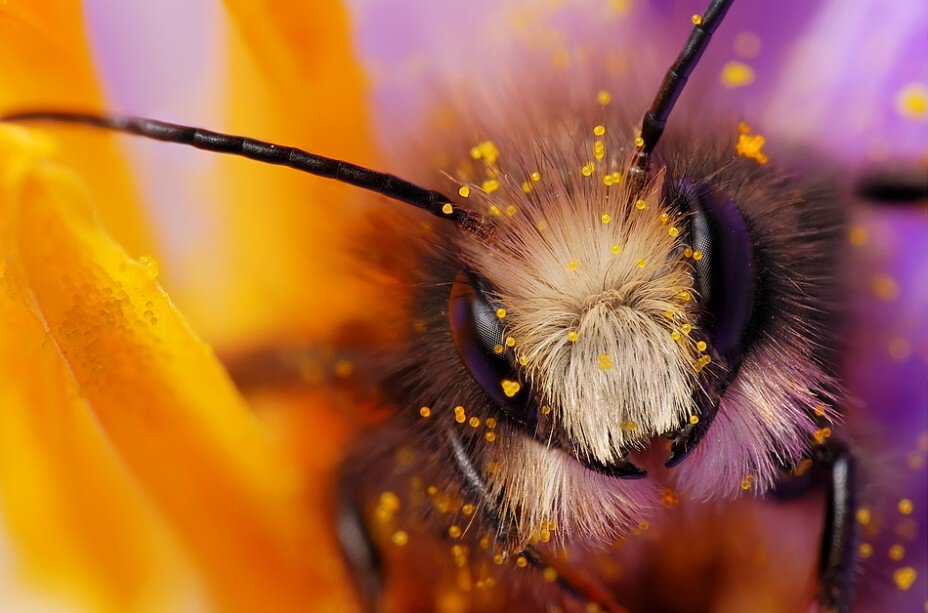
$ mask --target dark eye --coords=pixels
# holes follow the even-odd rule
[[[473,379],[478,383],[493,402],[511,418],[520,423],[530,425],[536,412],[528,410],[529,394],[525,384],[519,377],[510,352],[505,349],[503,334],[505,325],[497,313],[498,305],[491,304],[478,278],[470,272],[461,271],[454,281],[449,300],[449,312],[450,324],[455,347],[463,363]]]
[[[756,285],[756,272],[751,235],[740,211],[733,202],[707,184],[681,181],[673,185],[670,198],[688,218],[688,243],[700,259],[692,258],[696,279],[696,287],[706,308],[706,320],[703,325],[711,334],[711,344],[718,353],[732,362],[743,349],[743,343],[754,312]]]

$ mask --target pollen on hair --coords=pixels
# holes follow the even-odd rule
[[[634,142],[635,146],[640,148],[644,146],[644,141],[641,135],[639,134],[634,140]]]
[[[596,125],[593,130],[593,134],[596,136],[603,136],[606,132],[606,128],[602,125]]]
[[[500,187],[499,182],[495,179],[487,179],[482,182],[481,186],[483,190],[487,194],[495,192]]]
[[[608,354],[600,354],[598,357],[598,366],[599,370],[604,371],[613,370],[614,366],[611,356]]]
[[[575,342],[578,340],[579,336],[578,332],[574,331],[575,330],[571,330],[567,332],[567,340],[570,342]]]
[[[702,16],[698,14],[694,14],[691,18],[692,23],[695,25],[701,25],[702,23]]]
[[[612,98],[611,94],[605,90],[600,90],[597,94],[597,101],[600,105],[605,106],[611,102]]]
[[[495,164],[499,156],[499,150],[493,141],[488,140],[480,143],[472,148],[470,153],[472,158],[477,159],[482,159],[491,166]]]
[[[635,204],[636,208],[639,210],[645,210],[647,207],[647,203],[646,201],[642,199],[638,199]]]
[[[464,185],[459,188],[458,192],[461,197],[466,198],[468,197],[470,193],[470,189],[468,185]]]
[[[449,203],[445,203],[442,207],[442,212],[447,215],[451,215],[452,214],[454,210],[453,205]]]
[[[595,169],[595,165],[591,162],[584,165],[581,169],[581,174],[586,177],[590,177],[593,173]]]
[[[617,255],[621,253],[622,249],[621,245],[617,244],[613,244],[610,249],[611,253],[615,255]]]
[[[515,338],[511,336],[507,336],[505,340],[505,345],[510,348],[515,346],[516,343]]]
[[[736,147],[737,154],[746,158],[755,160],[762,165],[767,163],[768,157],[761,150],[766,141],[764,136],[757,134],[751,134],[751,128],[746,124],[742,122],[739,126],[739,135]]]
[[[605,213],[601,215],[601,222],[604,224],[609,224],[611,221],[611,216],[608,214],[605,214]]]
[[[431,415],[431,411],[430,407],[426,406],[424,406],[419,409],[419,413],[421,417],[426,418],[427,418]]]

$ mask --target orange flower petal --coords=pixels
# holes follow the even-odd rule
[[[0,113],[33,108],[106,109],[95,74],[83,27],[84,22],[81,3],[64,0],[44,0],[40,2],[0,2],[0,104]],[[151,253],[152,239],[146,227],[146,219],[128,172],[128,166],[120,150],[109,135],[78,128],[54,127],[55,134],[62,146],[61,159],[87,179],[102,218],[110,232],[133,253]]]
[[[313,596],[306,584],[308,561],[312,556],[312,526],[305,525],[301,508],[298,473],[277,454],[208,346],[198,339],[155,280],[158,268],[153,262],[133,260],[95,224],[85,190],[73,173],[42,161],[20,129],[0,125],[0,145],[7,145],[7,155],[0,155],[0,240],[5,258],[4,278],[33,300],[31,316],[46,327],[45,342],[55,348],[60,363],[56,365],[73,379],[75,402],[89,410],[120,460],[171,524],[204,575],[216,602],[225,608],[251,610],[295,610],[304,608]],[[53,402],[39,427],[54,427]],[[38,380],[36,385],[51,386],[56,382]]]
[[[364,286],[348,263],[346,237],[364,201],[360,190],[322,179],[237,159],[223,158],[217,166],[214,213],[219,229],[214,236],[204,237],[202,246],[182,272],[188,292],[176,297],[198,330],[221,350],[253,343],[331,338],[338,323],[362,315],[373,296],[363,294]],[[230,0],[226,3],[232,16],[228,92],[230,130],[363,164],[371,163],[372,157],[364,95],[364,84],[350,44],[350,29],[346,10],[338,2],[264,3]]]

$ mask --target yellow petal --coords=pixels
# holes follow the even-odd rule
[[[40,2],[0,2],[0,93],[0,114],[17,110],[50,108],[106,110],[107,106],[100,91],[83,27],[84,22],[81,3],[67,0],[44,0]],[[61,146],[61,160],[84,176],[90,185],[95,203],[109,231],[134,254],[151,252],[152,244],[144,213],[128,173],[128,166],[112,136],[86,129],[56,126],[52,129]]]
[[[277,453],[207,345],[200,341],[154,279],[158,268],[150,261],[132,260],[94,221],[84,187],[72,172],[47,163],[22,145],[29,140],[20,133],[0,140],[9,150],[6,162],[0,154],[0,170],[11,167],[10,160],[34,157],[35,163],[0,177],[0,240],[6,260],[4,278],[13,280],[33,301],[33,314],[47,329],[46,342],[54,346],[62,366],[73,380],[79,402],[92,414],[115,453],[146,495],[169,522],[205,577],[212,598],[225,608],[240,610],[296,610],[305,608],[312,594],[306,583],[314,527],[303,522],[298,473]],[[0,138],[18,129],[0,125]]]
[[[196,328],[220,350],[258,342],[331,338],[336,324],[363,314],[371,299],[347,262],[349,231],[364,200],[360,190],[324,179],[238,159],[224,158],[217,166],[212,217],[217,220],[218,232],[205,239],[182,273],[185,293],[176,297]],[[346,10],[338,2],[260,3],[230,0],[230,73],[225,98],[229,103],[228,129],[361,164],[370,164],[373,158],[364,99],[364,84],[350,44],[350,29]]]

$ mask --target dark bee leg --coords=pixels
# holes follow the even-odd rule
[[[841,444],[833,444],[824,451],[829,456],[826,461],[830,477],[828,484],[827,503],[819,567],[821,581],[819,591],[819,603],[827,611],[847,612],[850,608],[850,604],[857,535],[855,517],[857,506],[856,493],[856,466],[849,452]]]
[[[857,508],[857,481],[855,461],[847,449],[840,442],[815,447],[812,459],[814,464],[804,475],[785,480],[772,493],[773,497],[782,500],[790,500],[813,491],[824,482],[828,488],[818,570],[820,582],[817,598],[818,603],[823,611],[844,613],[850,610],[857,535],[855,516]]]
[[[377,610],[378,598],[383,586],[383,579],[380,556],[367,525],[360,502],[357,497],[357,481],[349,470],[342,470],[337,486],[336,515],[337,536],[352,577],[360,595],[364,609],[371,611]]]
[[[925,202],[928,198],[928,178],[923,170],[917,169],[895,169],[887,171],[868,175],[858,182],[856,190],[858,196],[869,202],[888,205],[907,205]]]

